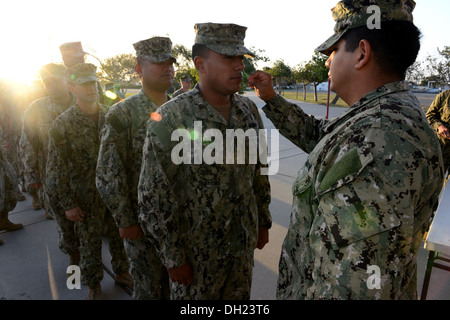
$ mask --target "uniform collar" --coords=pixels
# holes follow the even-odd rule
[[[75,105],[76,105],[76,100],[75,96],[71,93],[70,92],[71,96],[71,100],[69,104],[65,110],[63,110],[61,105],[57,104],[49,97],[48,98],[50,102],[51,108],[55,111],[59,113],[63,112],[63,111],[67,110],[71,107]]]
[[[137,94],[140,100],[139,103],[140,101],[139,105],[147,105],[156,107],[155,109],[155,111],[158,107],[155,102],[152,101],[145,93],[143,89],[139,89],[141,90]],[[171,99],[169,95],[167,95],[167,101],[169,101]]]
[[[94,126],[94,124],[90,118],[83,112],[77,103],[76,103],[74,107],[74,113],[78,116],[76,119],[86,124],[86,123],[90,126]],[[99,115],[98,120],[98,127],[100,128],[102,127],[104,123],[105,113],[105,106],[102,105],[98,103],[97,102]]]
[[[350,107],[351,108],[357,108],[375,99],[377,99],[383,96],[397,92],[403,91],[407,91],[409,90],[409,86],[407,82],[405,81],[396,81],[398,82],[394,82],[386,84],[368,93],[362,98]]]
[[[194,109],[195,114],[198,119],[204,119],[210,121],[216,122],[228,126],[229,124],[223,116],[212,106],[204,99],[199,89],[199,85],[197,83],[192,91],[193,95]],[[236,118],[236,109],[239,108],[239,104],[236,103],[236,99],[235,94],[232,94],[230,102],[231,102],[230,121],[230,125]]]

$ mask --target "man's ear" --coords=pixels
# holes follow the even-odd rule
[[[74,94],[75,94],[75,85],[73,83],[69,82],[67,82],[67,87],[70,92]]]
[[[373,52],[372,51],[370,43],[367,40],[363,39],[359,42],[359,46],[356,50],[357,57],[357,61],[355,65],[355,69],[360,70],[365,66],[366,66],[372,57]]]
[[[139,77],[141,77],[142,70],[141,65],[137,64],[136,64],[134,68]]]
[[[197,56],[195,56],[193,62],[195,67],[199,73],[203,72],[205,67],[205,59],[203,57]]]

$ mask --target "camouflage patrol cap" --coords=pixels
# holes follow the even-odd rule
[[[186,75],[181,76],[181,80],[184,82],[192,82],[192,79],[189,74],[184,74]]]
[[[83,51],[83,50],[81,42],[66,42],[68,43],[63,43],[59,48],[62,56],[65,57],[81,57],[85,55],[87,53]]]
[[[414,0],[345,0],[339,2],[332,10],[331,8],[333,18],[336,22],[334,29],[335,33],[315,50],[316,51],[327,55],[331,54],[331,49],[348,30],[357,27],[368,25],[371,19],[379,8],[380,17],[380,21],[406,21],[413,22],[413,17],[412,12],[416,5]]]
[[[95,65],[88,63],[80,63],[75,65],[68,69],[67,75],[68,81],[78,84],[81,84],[92,81],[98,81],[98,79],[96,75],[96,69],[97,69]]]
[[[228,56],[242,56],[255,57],[255,54],[245,47],[244,44],[245,33],[248,28],[234,24],[206,23],[199,23],[194,26],[195,33],[196,31],[195,43],[202,44],[206,46],[210,49],[220,54]]]
[[[45,65],[39,70],[39,74],[42,81],[43,81],[49,78],[60,78],[64,80],[67,69],[64,65],[60,64],[50,63]]]
[[[133,46],[136,51],[136,56],[144,58],[154,63],[161,63],[170,59],[176,62],[176,59],[172,55],[172,43],[170,39],[166,37],[151,37],[153,38],[146,39],[133,44]]]

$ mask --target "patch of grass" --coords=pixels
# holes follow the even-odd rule
[[[126,92],[125,94],[125,98],[127,98],[136,94],[138,92]]]
[[[304,100],[304,95],[303,91],[299,91],[297,97],[297,92],[287,91],[283,91],[282,96],[287,99],[290,99],[295,100],[301,102],[309,103],[313,103],[325,105],[327,104],[327,94],[325,93],[318,93],[317,96],[317,101],[314,100],[314,93],[310,92],[306,92],[306,100]],[[348,105],[341,99],[339,99],[335,105],[331,104],[336,95],[334,94],[330,94],[330,105],[336,107],[348,107]]]

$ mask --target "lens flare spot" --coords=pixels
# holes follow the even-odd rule
[[[113,92],[109,90],[104,92],[105,96],[113,100],[117,98],[117,95]]]
[[[200,134],[195,130],[191,130],[189,131],[191,140],[197,140],[200,136]]]
[[[152,112],[150,116],[151,119],[155,121],[159,121],[157,122],[161,121],[162,117],[159,113],[155,112]]]

